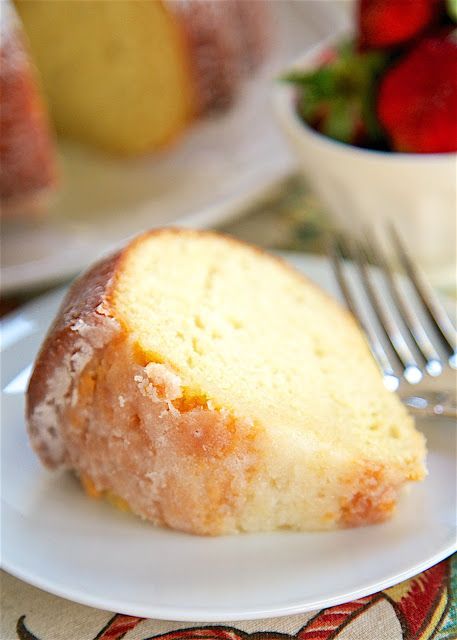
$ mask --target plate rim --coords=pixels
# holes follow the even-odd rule
[[[46,592],[73,602],[100,610],[152,619],[180,622],[230,622],[256,620],[283,617],[306,613],[340,605],[354,600],[372,595],[402,582],[428,569],[449,557],[457,551],[457,541],[444,549],[411,568],[383,580],[373,583],[363,588],[344,593],[339,596],[313,601],[306,604],[299,603],[271,608],[227,611],[221,615],[211,610],[193,608],[188,610],[179,609],[179,616],[176,609],[170,606],[152,607],[117,605],[114,600],[103,600],[98,597],[85,597],[81,591],[56,587],[48,584],[47,580],[28,576],[26,571],[15,570],[2,560],[0,564],[1,569],[15,577],[29,584]]]

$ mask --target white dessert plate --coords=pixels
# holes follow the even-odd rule
[[[58,145],[62,167],[62,184],[48,217],[25,223],[4,221],[2,226],[0,260],[0,289],[2,293],[60,281],[71,277],[102,254],[132,235],[149,228],[173,224],[192,227],[213,226],[238,216],[247,207],[255,204],[295,168],[286,143],[276,125],[271,102],[271,87],[290,59],[328,35],[347,26],[348,12],[341,2],[307,3],[305,8],[295,1],[272,2],[274,14],[274,40],[269,58],[259,74],[247,82],[233,107],[224,114],[200,121],[175,146],[154,156],[131,160],[119,160],[67,143]]]
[[[152,526],[101,501],[90,501],[70,474],[52,474],[43,469],[28,445],[24,421],[24,391],[33,358],[62,296],[62,289],[37,300],[4,321],[2,329],[2,482],[1,495],[2,539],[2,567],[22,580],[55,594],[93,607],[139,616],[182,621],[223,621],[272,617],[309,611],[359,598],[395,584],[424,570],[452,553],[456,548],[456,440],[455,423],[443,419],[428,419],[417,424],[427,437],[429,477],[405,495],[393,520],[382,525],[324,533],[298,533],[286,532],[206,538],[193,536]],[[289,259],[320,285],[334,293],[334,284],[328,263],[322,258],[289,255]]]

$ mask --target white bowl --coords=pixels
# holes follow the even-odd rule
[[[431,154],[415,154],[377,151],[363,149],[336,141],[315,131],[301,120],[295,106],[296,91],[294,87],[278,82],[274,91],[274,106],[281,127],[298,157],[301,169],[312,188],[338,223],[351,228],[361,223],[377,224],[389,220],[393,221],[410,246],[416,256],[440,284],[450,286],[455,276],[456,250],[456,181],[457,153]],[[311,68],[319,53],[330,45],[328,41],[310,51],[293,64],[291,68]]]

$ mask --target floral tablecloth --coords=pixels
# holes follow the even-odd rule
[[[2,574],[2,607],[1,640],[122,640],[251,640],[432,640],[449,640],[457,638],[457,554],[419,575],[382,592],[338,606],[311,613],[281,618],[246,622],[213,624],[172,622],[144,619],[92,609],[45,593],[6,574]]]
[[[382,592],[335,607],[306,614],[274,619],[234,623],[184,623],[143,619],[94,609],[73,603],[41,591],[5,573],[0,573],[1,603],[0,640],[268,640],[432,640],[446,640],[457,639],[457,554],[415,577]],[[280,192],[224,230],[242,238],[270,248],[320,252],[322,248],[322,231],[328,223],[319,205],[307,192],[300,180],[292,179]],[[18,298],[1,301],[0,311],[7,312],[32,296],[22,294]]]

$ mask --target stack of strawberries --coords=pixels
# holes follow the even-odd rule
[[[357,7],[357,31],[354,40],[343,42],[325,52],[318,61],[317,67],[311,71],[294,71],[285,77],[298,88],[298,109],[302,118],[316,130],[337,140],[362,147],[414,153],[440,153],[457,151],[457,31],[454,24],[457,19],[457,0],[359,0]]]

